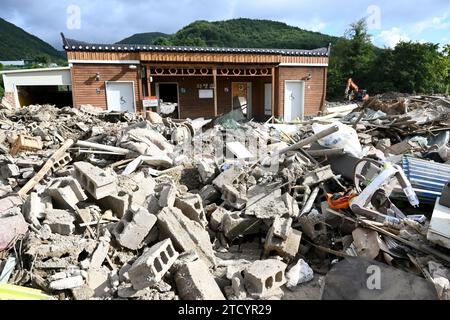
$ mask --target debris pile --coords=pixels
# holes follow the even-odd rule
[[[146,118],[138,115],[106,113],[88,105],[78,109],[35,106],[14,110],[0,109],[0,299],[100,299],[211,300],[280,299],[299,297],[306,290],[317,290],[316,298],[391,298],[450,299],[450,257],[450,197],[449,130],[449,99],[444,97],[406,97],[395,103],[377,98],[364,105],[332,106],[329,114],[297,124],[244,122],[232,112],[216,119],[174,120],[150,112]],[[383,281],[399,280],[398,291],[383,289],[378,297],[371,288],[354,288],[350,277],[365,277],[372,266],[382,268]],[[341,296],[345,285],[352,292],[352,296]]]

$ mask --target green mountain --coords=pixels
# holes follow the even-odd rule
[[[135,34],[116,43],[117,44],[153,44],[155,40],[161,37],[165,37],[169,35],[159,32],[149,32],[147,33],[139,33]]]
[[[211,22],[205,21],[196,21],[188,25],[172,35],[166,35],[156,39],[143,37],[141,43],[148,43],[153,40],[155,44],[164,45],[188,45],[201,46],[224,47],[276,48],[299,49],[311,49],[328,46],[329,43],[335,44],[339,38],[327,35],[317,32],[308,31],[279,22],[268,20],[262,20],[241,18],[231,20]]]
[[[10,23],[1,18],[0,19],[0,60],[12,60],[31,59],[43,55],[48,55],[51,59],[55,61],[63,58],[57,50],[47,43],[37,37]]]

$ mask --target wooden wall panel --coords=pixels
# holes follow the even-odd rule
[[[134,81],[135,93],[135,100],[138,111],[141,110],[140,105],[139,96],[138,75],[137,70],[129,69],[128,65],[93,65],[75,64],[72,69],[72,87],[75,107],[79,107],[84,104],[89,104],[107,110],[106,87],[105,85],[106,81]],[[100,81],[96,81],[95,77],[98,72],[100,75]],[[100,89],[100,93],[97,93],[97,89]]]

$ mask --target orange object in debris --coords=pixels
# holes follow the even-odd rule
[[[350,200],[356,197],[357,196],[356,194],[344,195],[344,193],[330,194],[327,193],[327,201],[331,209],[337,210],[340,209],[348,209],[350,205]]]
[[[22,151],[32,151],[41,150],[43,146],[42,147],[42,142],[40,139],[33,137],[23,135],[19,135],[17,139],[13,145],[10,151],[10,154],[14,156],[19,152]]]

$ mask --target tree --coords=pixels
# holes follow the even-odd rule
[[[371,37],[367,30],[366,19],[361,19],[349,25],[351,26],[345,33],[344,38],[341,38],[332,49],[330,59],[328,85],[328,93],[331,98],[343,97],[346,84],[348,78],[353,78],[362,87],[367,87],[371,81],[370,73],[376,58],[376,53],[375,48],[371,41]]]
[[[51,63],[51,59],[48,55],[44,54],[39,55],[35,56],[35,62],[40,64],[47,65]]]
[[[445,92],[448,88],[448,80],[450,64],[447,52],[440,52],[438,44],[410,42],[400,42],[395,48],[393,52],[393,70],[391,77],[397,89],[402,92],[415,93],[440,93]]]

